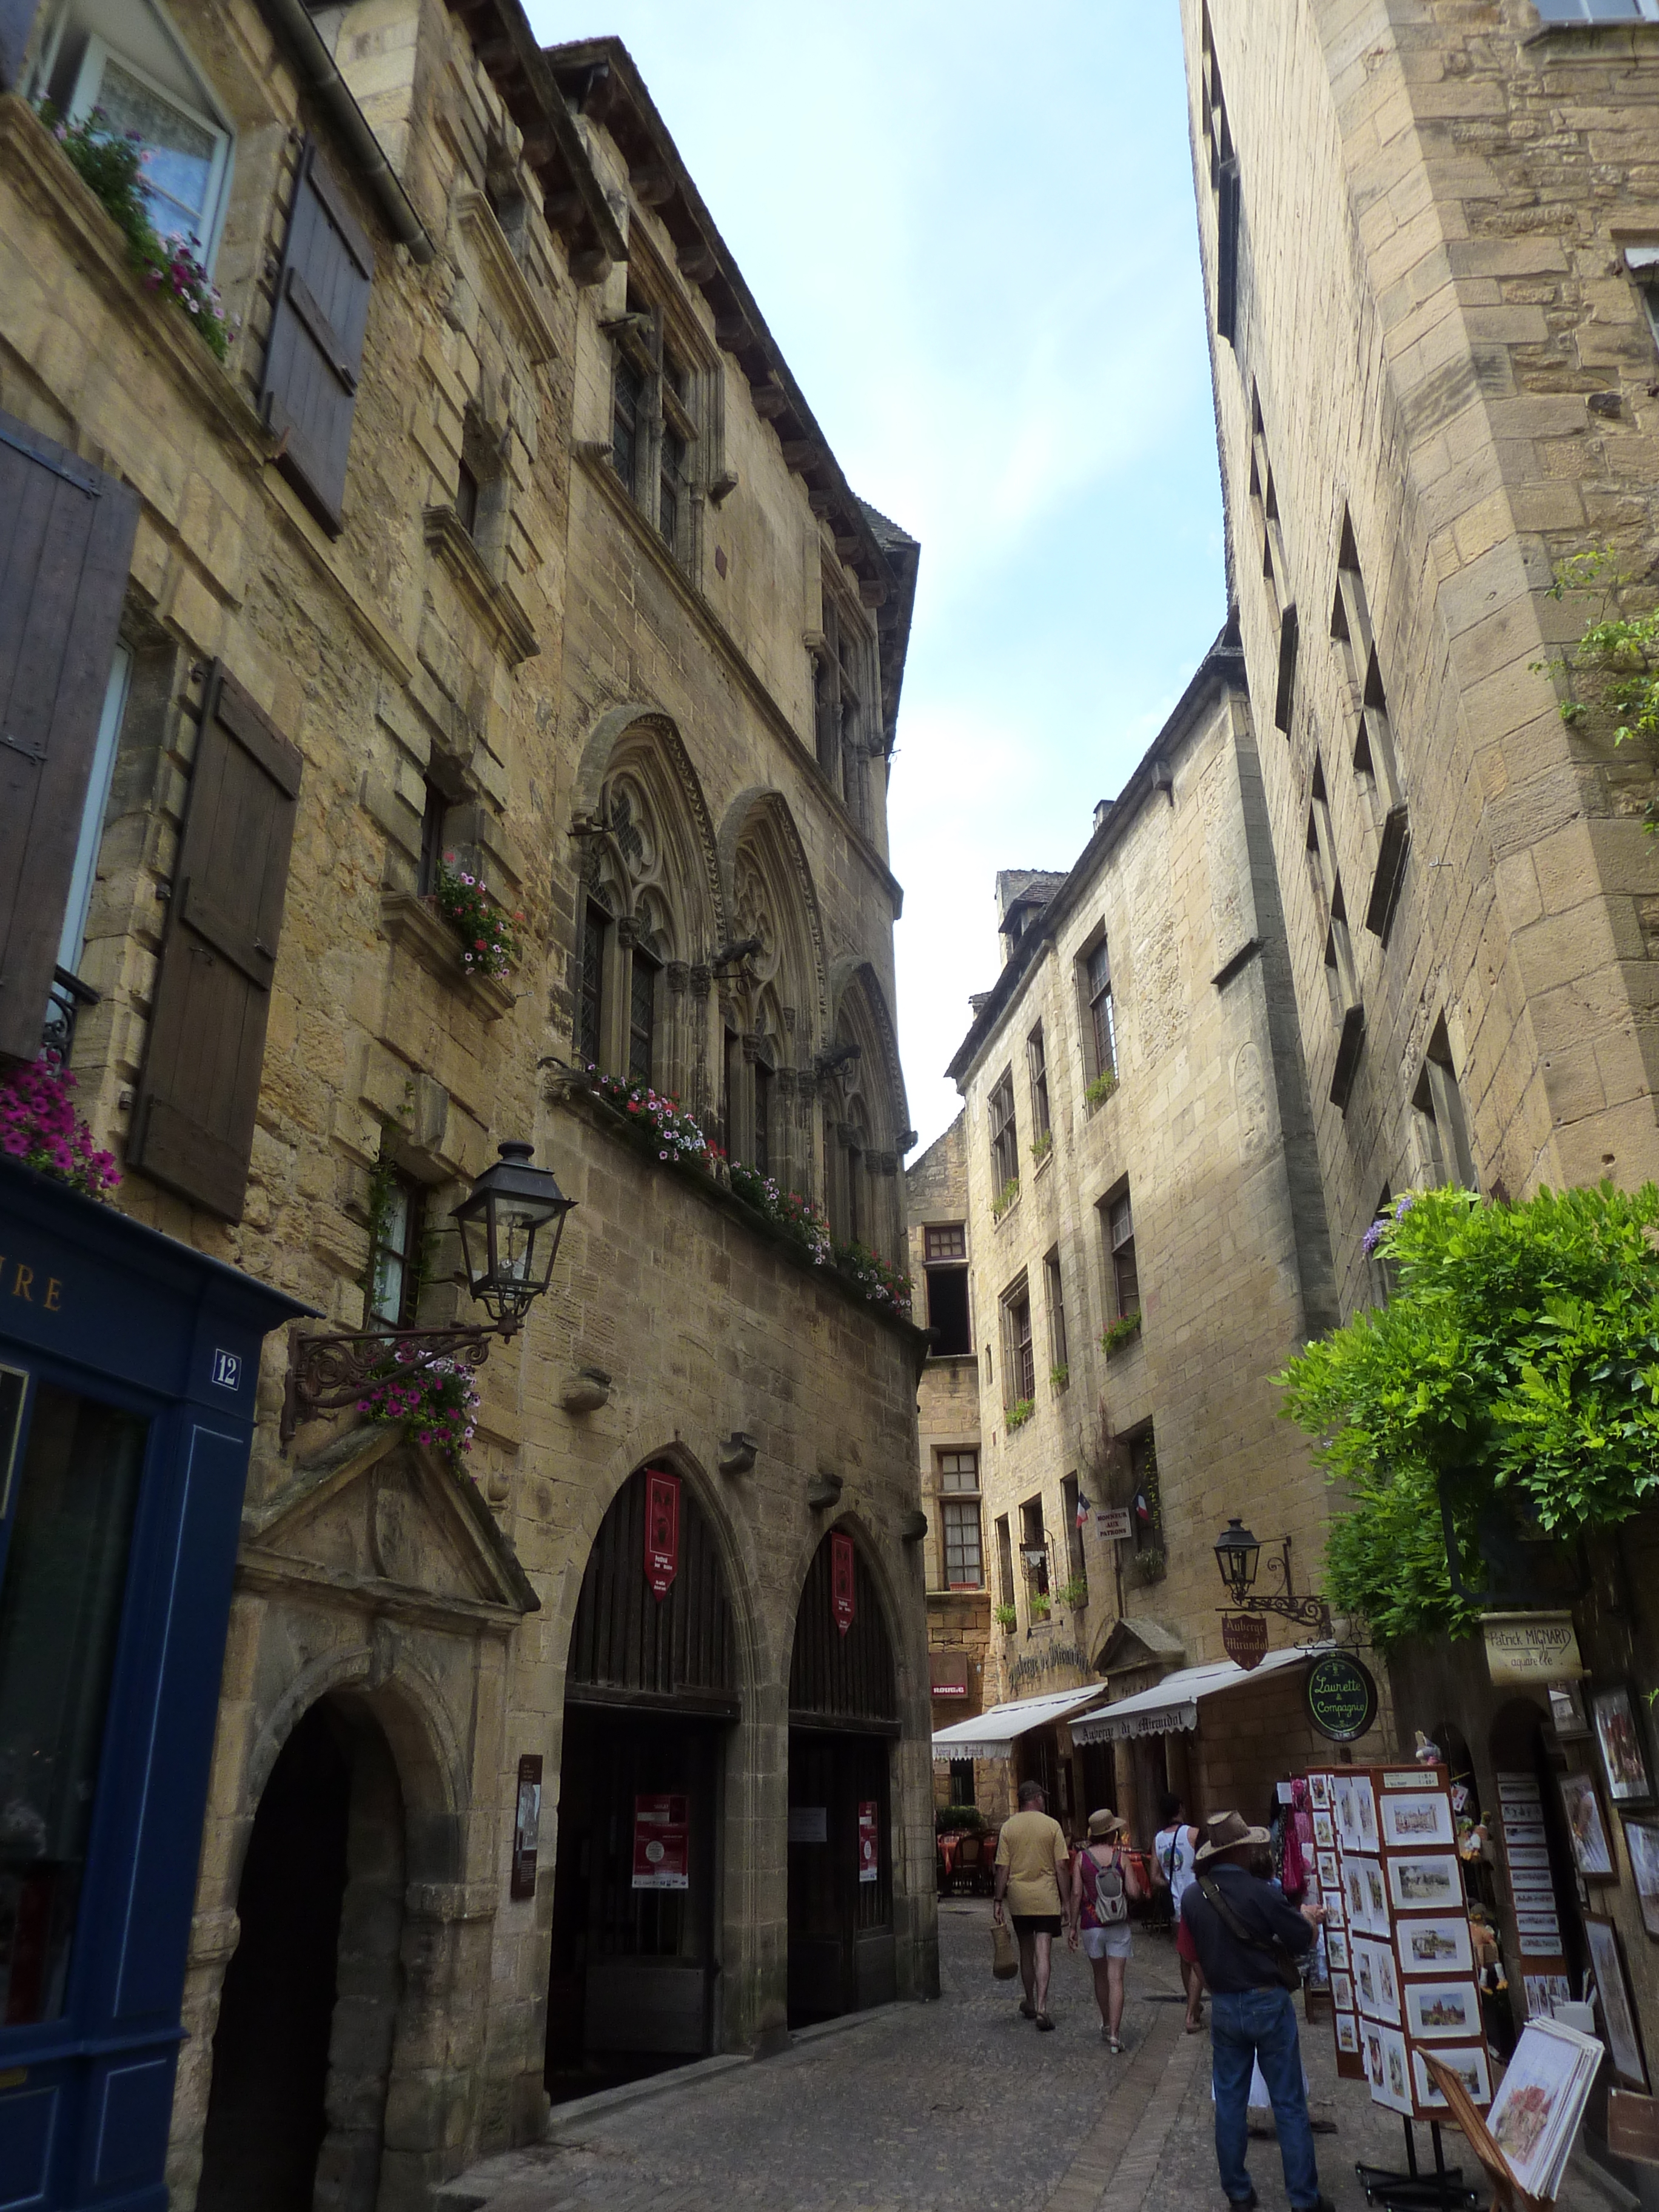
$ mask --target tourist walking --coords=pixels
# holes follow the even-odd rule
[[[1160,1816],[1163,1824],[1153,1842],[1154,1862],[1170,1893],[1170,1909],[1175,1925],[1176,1948],[1187,1999],[1185,2029],[1188,2033],[1200,2033],[1203,2020],[1204,1978],[1190,1932],[1181,1915],[1182,1901],[1194,1876],[1200,1830],[1187,1820],[1185,1803],[1176,1793],[1166,1793],[1161,1800]]]
[[[1006,1898],[1018,1942],[1024,1995],[1019,2011],[1042,2032],[1051,2032],[1054,2025],[1047,2008],[1054,1941],[1073,1912],[1069,1850],[1060,1826],[1046,1814],[1043,1790],[1034,1780],[1019,1786],[1018,1811],[1001,1828],[995,1859],[994,1918],[1002,1922]]]
[[[1127,1906],[1147,1893],[1133,1857],[1125,1856],[1121,1842],[1127,1825],[1109,1808],[1101,1808],[1089,1815],[1087,1840],[1078,1854],[1073,1889],[1073,1929],[1080,1929],[1082,1948],[1091,1961],[1103,2040],[1115,2055],[1124,2049],[1120,2034],[1124,2002],[1126,1966],[1133,1947]]]
[[[1291,1988],[1300,1984],[1297,1961],[1310,1949],[1324,1911],[1311,1902],[1293,1909],[1275,1885],[1249,1872],[1241,1858],[1268,1843],[1267,1830],[1251,1826],[1236,1812],[1224,1812],[1206,1822],[1195,1857],[1195,1877],[1183,1896],[1182,1909],[1211,1995],[1216,2148],[1222,2186],[1236,2212],[1255,2206],[1258,2199],[1247,2172],[1248,2101],[1253,2069],[1258,2063],[1271,2098],[1287,2192],[1293,2212],[1331,2212],[1321,2192]]]

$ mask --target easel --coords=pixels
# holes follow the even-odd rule
[[[1479,2192],[1464,2183],[1461,2167],[1446,2167],[1439,2121],[1429,2121],[1435,2164],[1432,2175],[1419,2171],[1412,2118],[1402,2117],[1407,2167],[1406,2172],[1357,2163],[1356,2172],[1369,2203],[1380,2201],[1388,2212],[1464,2212],[1479,2203]]]
[[[1519,2187],[1503,2154],[1461,2080],[1444,2063],[1424,2052],[1423,2062],[1435,2085],[1446,2100],[1454,2124],[1461,2130],[1493,2185],[1492,2212],[1548,2212],[1552,2200],[1532,2197]]]

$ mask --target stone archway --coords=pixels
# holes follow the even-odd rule
[[[901,1733],[895,1654],[877,1581],[853,1528],[845,1525],[825,1534],[808,1567],[797,1608],[790,1671],[788,1787],[788,2014],[792,2027],[890,2000],[897,1994],[891,1818],[893,1752]]]
[[[402,1984],[401,1959],[407,1853],[404,1795],[391,1745],[366,1698],[339,1692],[318,1699],[295,1726],[270,1771],[254,1818],[237,1894],[240,1940],[225,1973],[216,2036],[197,2212],[373,2212],[380,2196],[385,2122]]]
[[[693,1482],[667,1455],[635,1468],[611,1501],[586,1559],[569,1641],[562,1733],[550,1966],[545,2085],[554,2101],[697,2058],[717,2048],[722,2036],[723,1818],[729,1739],[739,1717],[738,1630],[717,1527]],[[674,1524],[672,1571],[659,1594],[647,1566],[657,1485],[668,1485]]]

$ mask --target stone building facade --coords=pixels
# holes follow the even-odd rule
[[[981,1406],[972,1318],[965,1113],[906,1170],[910,1277],[916,1286],[915,1318],[931,1334],[917,1397],[921,1497],[929,1523],[925,1565],[933,1725],[936,1729],[978,1713],[986,1703],[992,1628],[981,1477]],[[1010,1809],[968,1765],[935,1762],[934,1794],[937,1803],[975,1804],[991,1818]]]
[[[125,1170],[117,1202],[138,1219],[306,1302],[332,1331],[473,1322],[448,1213],[505,1139],[529,1139],[575,1202],[549,1294],[477,1371],[477,1431],[465,1470],[408,1427],[284,1406],[285,1335],[265,1352],[197,1893],[167,2171],[175,2205],[248,2205],[267,2177],[334,2206],[418,2205],[474,2154],[538,2133],[553,2093],[652,2059],[776,2043],[792,2021],[935,1985],[924,1571],[916,1546],[915,1376],[925,1346],[866,1257],[903,1268],[905,1103],[896,1047],[885,793],[918,549],[851,491],[623,49],[613,40],[542,52],[514,0],[374,0],[313,12],[284,0],[54,4],[7,13],[0,121],[0,434],[132,488],[138,511],[114,671],[86,724],[76,867],[54,861],[55,1036],[70,1046],[82,1111]],[[230,331],[223,364],[126,264],[120,234],[30,103],[142,124],[220,286]],[[482,972],[433,899],[465,874],[517,922],[505,973]],[[645,1580],[641,1536],[666,1498],[678,1519],[665,1595]],[[629,1852],[670,1834],[666,1892],[636,1890]],[[647,1138],[626,1095],[649,1088],[684,1103]],[[785,1224],[783,1192],[823,1210],[816,1254]]]
[[[1189,107],[1229,554],[1309,1077],[1342,1316],[1378,1297],[1360,1241],[1381,1205],[1406,1188],[1455,1181],[1492,1198],[1611,1178],[1632,1187],[1658,1173],[1653,950],[1659,854],[1646,831],[1656,785],[1650,751],[1615,743],[1613,715],[1561,658],[1604,607],[1644,605],[1654,551],[1655,266],[1659,261],[1654,100],[1659,29],[1623,0],[1498,0],[1485,8],[1182,0]],[[1500,1769],[1557,1770],[1583,1749],[1553,1734],[1545,1702],[1493,1689],[1478,1651],[1405,1653],[1394,1668],[1401,1727],[1432,1731],[1490,1812]],[[1591,1674],[1654,1682],[1659,1629],[1648,1599],[1603,1563],[1578,1618]],[[1659,2018],[1659,1985],[1621,1843],[1619,1885],[1601,1895],[1623,1931],[1638,2007]],[[1579,589],[1573,556],[1607,549],[1601,586]],[[1571,1863],[1558,1874],[1565,1920],[1576,1923]]]
[[[1221,1650],[1215,1541],[1232,1515],[1247,1518],[1270,1555],[1288,1537],[1292,1577],[1305,1589],[1316,1570],[1329,1504],[1325,1482],[1279,1413],[1272,1376],[1291,1350],[1334,1317],[1335,1292],[1255,732],[1237,641],[1224,632],[1120,796],[1097,808],[1094,836],[1066,876],[1008,872],[997,886],[1006,962],[950,1068],[963,1093],[973,1324],[980,1373],[983,1515],[997,1608],[985,1703],[1107,1689],[1109,1702],[1012,1736],[1012,1767],[1042,1778],[1060,1818],[1110,1802],[1150,1840],[1162,1790],[1172,1785],[1206,1808],[1264,1806],[1279,1777],[1305,1766],[1315,1741],[1278,1677],[1246,1678]],[[1112,1704],[1170,1682],[1170,1709],[1118,1734]],[[1097,1534],[1097,1509],[1127,1510],[1127,1540]],[[1185,1688],[1188,1670],[1208,1668],[1194,1717]]]

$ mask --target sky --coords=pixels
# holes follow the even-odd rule
[[[622,36],[854,489],[921,541],[919,585],[888,797],[891,863],[906,896],[896,933],[898,1025],[912,1121],[925,1147],[951,1122],[962,1102],[944,1073],[999,965],[994,876],[1003,866],[1068,867],[1088,839],[1095,803],[1116,793],[1172,708],[1224,617],[1222,528],[1176,9],[1118,0],[1030,0],[1023,7],[944,0],[527,0],[544,42],[606,33]]]

